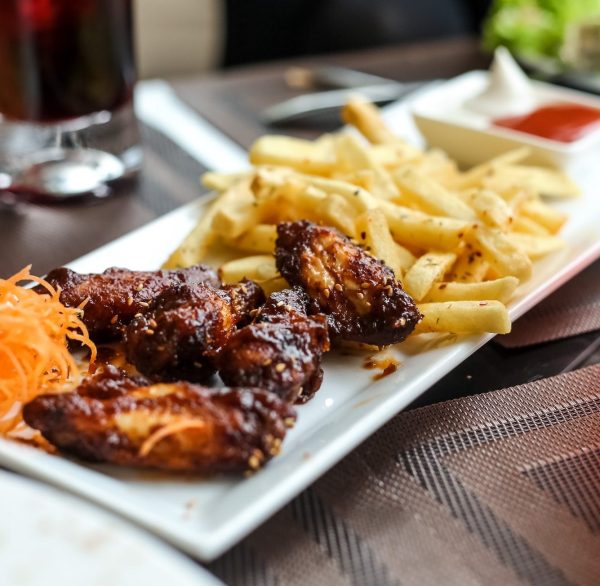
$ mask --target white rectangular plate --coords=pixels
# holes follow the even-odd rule
[[[373,371],[363,370],[360,357],[332,355],[326,360],[324,384],[313,400],[298,409],[298,423],[285,440],[283,452],[263,470],[249,478],[204,480],[87,465],[7,441],[0,441],[0,464],[54,483],[91,499],[141,524],[200,559],[210,560],[224,552],[290,500],[397,413],[490,339],[489,335],[464,338],[453,344],[412,353],[406,345],[395,350],[402,365],[397,372],[377,382],[372,381]],[[563,235],[568,244],[565,250],[536,263],[533,278],[520,291],[509,312],[514,320],[600,256],[600,173],[576,177],[584,189],[583,197],[560,205],[571,215]],[[99,271],[114,265],[137,269],[156,269],[193,225],[206,205],[198,202],[179,209],[138,230],[70,264],[79,271]],[[400,134],[419,141],[404,105],[395,105],[385,114]]]

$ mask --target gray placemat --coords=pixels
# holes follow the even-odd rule
[[[583,369],[516,387],[437,404],[401,414],[234,549],[208,567],[230,585],[287,585],[312,584],[352,585],[525,584],[548,585],[575,584],[590,585],[600,584],[600,364]]]
[[[557,291],[547,299],[535,307],[514,323],[512,332],[504,336],[498,336],[494,339],[504,347],[511,348],[521,347],[564,338],[600,329],[600,262],[596,262]]]

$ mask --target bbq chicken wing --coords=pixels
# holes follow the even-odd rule
[[[49,442],[61,450],[88,461],[202,474],[235,473],[257,469],[278,453],[287,428],[293,425],[295,414],[293,408],[271,393],[253,388],[212,389],[183,382],[167,384],[149,384],[141,379],[128,378],[114,367],[107,367],[104,371],[86,380],[75,392],[40,395],[24,407],[24,419],[31,427],[38,429]]]
[[[215,371],[214,362],[219,352],[236,330],[238,324],[243,325],[250,320],[249,313],[265,301],[262,289],[252,281],[247,280],[217,289],[208,285],[174,288],[165,292],[155,300],[153,308],[134,318],[126,328],[124,337],[126,357],[143,374],[158,380],[173,380],[206,381]]]
[[[307,316],[309,298],[302,289],[296,288],[273,293],[257,314],[254,322],[237,331],[223,349],[219,357],[219,373],[224,382],[232,386],[248,386],[259,387],[275,393],[286,401],[306,402],[321,385],[323,375],[321,360],[322,354],[330,349],[325,315]]]
[[[304,221],[280,223],[277,228],[276,255],[276,264],[283,277],[292,285],[299,285],[307,292],[313,303],[313,310],[327,315],[330,336],[334,339],[348,340],[382,346],[402,341],[411,333],[421,316],[414,302],[396,280],[392,270],[334,229]]]
[[[219,288],[220,282],[214,270],[203,265],[197,265],[186,269],[174,270],[162,270],[153,272],[135,271],[118,268],[110,268],[100,274],[80,274],[65,267],[54,269],[47,275],[46,280],[56,288],[61,288],[60,301],[68,307],[78,307],[84,303],[83,319],[93,340],[100,342],[121,338],[123,326],[130,322],[135,315],[146,310],[157,296],[166,290],[182,286],[193,286],[203,283]],[[47,291],[39,285],[35,290],[42,294]]]

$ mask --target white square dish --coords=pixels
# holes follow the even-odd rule
[[[215,558],[241,539],[357,446],[365,439],[491,338],[486,335],[465,337],[449,345],[415,351],[408,343],[393,349],[401,365],[398,371],[379,381],[372,380],[372,371],[363,369],[361,357],[332,354],[326,359],[324,383],[314,399],[298,408],[298,423],[285,440],[281,454],[262,470],[250,478],[218,478],[209,480],[90,465],[0,439],[0,464],[54,483],[103,505],[139,523],[204,561]],[[571,216],[562,234],[568,245],[565,249],[536,263],[532,279],[521,288],[510,306],[511,318],[516,319],[600,256],[600,202],[599,173],[592,167],[589,173],[574,176],[583,189],[583,197],[564,202],[561,207]],[[71,263],[72,268],[82,271],[101,271],[112,264],[134,269],[156,269],[196,222],[206,207],[205,199],[179,209]],[[418,142],[406,104],[397,104],[384,113],[390,127]]]
[[[428,144],[442,149],[464,166],[472,166],[515,148],[526,146],[532,150],[527,163],[555,166],[571,171],[588,166],[591,159],[600,157],[600,128],[593,130],[578,140],[569,143],[556,141],[493,125],[489,117],[478,113],[465,106],[466,102],[483,92],[487,86],[490,74],[486,71],[473,71],[419,92],[418,99],[413,101],[412,113],[416,124]],[[542,82],[531,81],[537,105],[561,102],[571,102],[600,109],[600,97]]]

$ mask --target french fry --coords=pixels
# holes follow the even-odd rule
[[[237,183],[249,177],[250,173],[246,172],[238,173],[230,173],[208,172],[201,176],[201,183],[208,189],[219,192],[223,192],[227,190]]]
[[[546,228],[527,216],[518,215],[513,218],[513,222],[511,224],[511,231],[514,232],[527,234],[541,236],[549,236],[550,232]]]
[[[349,200],[336,193],[332,193],[322,200],[315,209],[315,213],[316,217],[328,224],[339,229],[343,233],[354,238],[357,238],[356,217],[355,208]]]
[[[513,220],[513,214],[511,208],[503,198],[491,190],[485,189],[472,189],[462,193],[464,200],[475,212],[480,220],[488,226],[495,227],[506,231],[510,226]]]
[[[236,206],[239,201],[248,197],[251,179],[247,178],[240,181],[216,198],[209,208],[200,219],[198,223],[186,237],[182,243],[170,256],[164,264],[162,268],[176,268],[187,267],[201,262],[206,255],[210,246],[217,240],[217,233],[212,229],[213,220],[219,212]]]
[[[250,228],[260,222],[261,214],[254,195],[250,189],[246,190],[239,189],[238,192],[238,197],[236,201],[227,206],[222,206],[215,212],[211,226],[212,230],[221,236],[225,236],[229,238],[236,238],[245,232]]]
[[[457,301],[434,303],[426,303],[418,304],[418,308],[424,317],[416,326],[415,333],[436,332],[448,332],[468,334],[481,333],[490,333],[505,334],[511,332],[511,322],[506,307],[500,302],[496,300],[484,300],[480,301]]]
[[[555,198],[568,198],[577,197],[580,193],[579,187],[564,173],[555,169],[510,164],[495,168],[490,173],[487,181],[492,184],[496,190],[502,191],[512,187],[517,187],[531,190],[542,197]]]
[[[437,281],[441,281],[446,273],[452,266],[456,259],[456,255],[452,253],[429,252],[420,257],[407,272],[404,278],[403,283],[406,290],[417,302],[422,300]]]
[[[234,247],[243,251],[267,253],[272,252],[275,247],[275,241],[277,237],[276,226],[272,224],[259,224],[250,228],[232,242],[230,244]]]
[[[398,189],[387,171],[375,158],[372,154],[370,150],[363,145],[356,136],[348,133],[342,133],[336,137],[335,141],[338,163],[344,168],[355,170],[369,170],[372,174],[372,186],[371,191],[372,195],[378,198],[389,199],[393,199],[399,195]]]
[[[500,230],[481,225],[476,229],[471,231],[468,236],[475,250],[481,251],[484,261],[485,259],[498,276],[515,276],[521,281],[525,281],[531,276],[532,268],[532,264],[530,258],[523,252],[521,248],[516,246],[514,242],[509,239],[507,235]]]
[[[411,265],[415,260],[413,256],[409,251],[398,246],[394,241],[391,235],[387,221],[383,212],[379,209],[372,209],[359,216],[356,222],[356,230],[359,235],[359,242],[365,246],[367,251],[377,258],[383,261],[393,270],[397,279],[402,280],[403,268],[409,261]]]
[[[510,151],[472,168],[466,172],[459,176],[454,186],[458,190],[465,190],[469,188],[478,187],[481,185],[483,179],[508,165],[518,162],[526,158],[530,154],[530,150],[526,147],[522,147]]]
[[[460,175],[457,165],[454,161],[450,159],[446,153],[438,149],[431,149],[420,158],[409,161],[411,165],[422,175],[430,177],[449,189],[458,179]],[[398,167],[402,165],[402,160],[395,165]]]
[[[512,244],[533,260],[537,259],[564,248],[566,244],[563,239],[553,236],[536,236],[528,234],[514,233],[510,233],[507,237]]]
[[[566,221],[567,217],[564,213],[538,200],[530,200],[523,203],[519,208],[519,213],[533,220],[548,230],[550,234],[554,234],[558,233]]]
[[[332,135],[324,135],[315,141],[309,141],[285,136],[267,135],[260,138],[252,145],[249,155],[251,163],[255,165],[274,165],[292,168],[304,173],[329,174],[336,165],[336,159]]]
[[[271,255],[256,255],[245,257],[222,264],[219,268],[219,276],[224,283],[235,283],[245,278],[253,280],[259,283],[280,277],[275,265],[275,258]]]
[[[415,202],[418,207],[428,213],[467,221],[474,221],[476,216],[472,209],[457,196],[452,193],[435,180],[414,170],[407,165],[397,170],[393,175],[394,180],[401,192]]]
[[[450,282],[434,283],[433,285],[422,301],[426,302],[475,301],[496,300],[506,304],[512,297],[519,284],[518,278],[508,276],[493,280],[478,282]]]
[[[455,251],[459,246],[473,225],[460,220],[438,216],[433,216],[386,202],[380,202],[380,207],[384,211],[394,239],[402,245],[428,250]]]
[[[490,266],[488,262],[483,257],[482,253],[467,248],[460,256],[452,269],[450,276],[451,280],[466,283],[476,283],[484,280],[489,270]]]
[[[379,110],[371,103],[359,97],[349,98],[341,112],[342,120],[346,123],[356,127],[372,144],[379,144],[394,143],[399,140],[389,129],[381,117]]]

